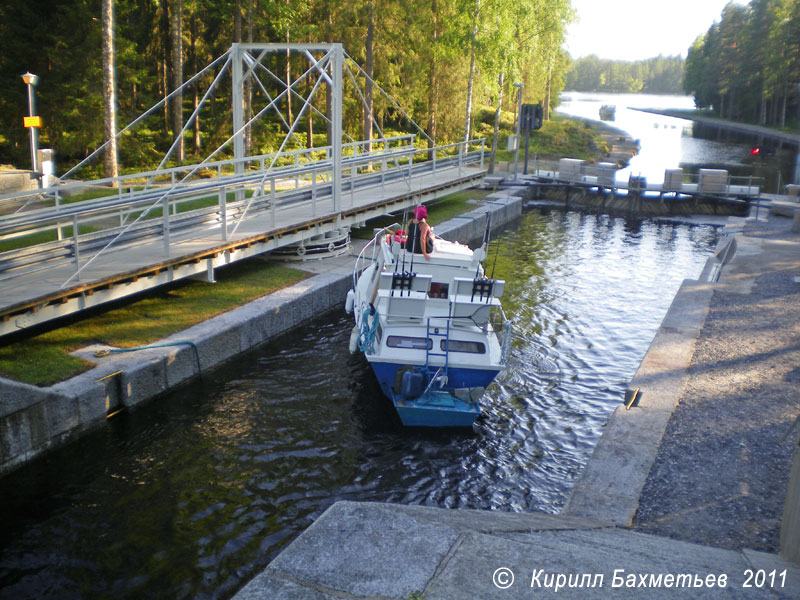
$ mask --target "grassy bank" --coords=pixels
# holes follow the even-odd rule
[[[309,274],[298,270],[252,258],[216,271],[217,284],[211,284],[198,281],[185,281],[106,307],[91,311],[84,316],[71,318],[68,324],[36,335],[19,338],[0,347],[0,376],[39,386],[49,385],[66,379],[92,368],[92,364],[68,353],[91,344],[105,344],[117,347],[133,347],[149,344],[236,307],[307,278]]]
[[[555,114],[549,120],[542,123],[542,129],[530,132],[529,153],[531,160],[535,154],[542,159],[553,160],[565,157],[581,159],[593,162],[603,159],[610,148],[606,141],[596,128],[579,120]],[[514,152],[506,150],[508,137],[515,134],[514,112],[501,112],[496,161],[513,161]],[[475,132],[476,137],[485,137],[489,143],[493,138],[494,110],[483,106],[477,113]],[[524,153],[525,136],[523,132],[520,147],[520,161]]]

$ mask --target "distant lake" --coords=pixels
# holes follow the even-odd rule
[[[632,110],[638,108],[691,110],[695,108],[693,97],[672,95],[588,93],[569,91],[561,94],[561,103],[556,110],[560,113],[599,121],[599,110],[602,105],[614,105],[616,109],[615,120],[606,123],[622,130],[641,143],[640,153],[631,159],[629,167],[618,172],[617,179],[625,182],[631,174],[645,176],[650,183],[663,182],[665,169],[682,167],[687,172],[695,173],[701,168],[723,168],[736,175],[749,176],[764,176],[764,191],[774,191],[779,181],[785,183],[792,180],[797,149],[791,147],[775,148],[775,157],[752,157],[750,152],[754,145],[762,143],[756,137],[724,131],[685,120]]]

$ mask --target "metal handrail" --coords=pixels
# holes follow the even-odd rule
[[[124,208],[130,208],[142,203],[159,199],[165,191],[158,189],[146,189],[96,198],[78,202],[30,210],[23,213],[14,213],[7,215],[0,215],[0,239],[5,238],[3,232],[54,220],[67,218],[76,214],[85,215]],[[204,179],[178,185],[169,194],[174,198],[196,196],[201,193],[210,195],[220,189],[247,185],[263,179],[263,174],[255,172],[237,176],[233,175],[208,180]],[[294,178],[300,176],[331,171],[332,161],[318,161],[312,164],[304,166],[287,166],[275,171],[267,177],[267,181]],[[398,151],[376,153],[353,156],[343,160],[343,164],[348,167],[374,163],[385,158],[405,158],[424,151],[404,147]]]
[[[239,159],[226,159],[196,164],[183,165],[156,170],[145,171],[113,177],[73,182],[62,182],[45,188],[20,192],[0,194],[0,203],[10,200],[47,195],[63,194],[68,191],[84,189],[88,187],[113,188],[120,189],[126,186],[114,184],[142,184],[142,180],[159,177],[171,177],[182,173],[215,170],[228,166],[234,167],[240,163],[246,165],[250,163],[260,163],[262,171],[266,162],[274,158],[277,154],[272,153],[246,157]],[[375,149],[370,153],[362,153],[358,156],[368,156],[386,150],[392,142],[407,140],[405,148],[413,148],[415,136],[411,134],[400,135],[374,139],[371,144],[384,147]],[[330,156],[331,146],[322,146],[317,148],[292,150],[279,153],[283,157],[290,157],[316,154],[324,152],[326,156]],[[353,148],[366,142],[356,142],[342,143],[343,148]],[[288,165],[278,165],[275,170],[282,169]],[[198,177],[201,181],[207,178]]]
[[[268,171],[249,170],[242,174],[226,174],[211,178],[177,182],[161,187],[132,190],[83,201],[36,208],[0,216],[0,241],[21,238],[36,232],[56,231],[57,241],[0,253],[0,272],[11,269],[20,274],[41,268],[36,266],[55,259],[72,260],[76,270],[67,283],[101,254],[134,241],[163,238],[165,256],[169,257],[171,244],[170,235],[213,223],[221,223],[222,240],[227,240],[228,229],[243,220],[248,209],[263,215],[263,210],[271,210],[274,224],[277,208],[311,200],[311,212],[316,216],[316,195],[330,199],[333,161],[329,159],[281,166]],[[483,159],[484,140],[473,140],[423,149],[413,146],[414,136],[396,136],[373,141],[380,144],[388,140],[401,146],[379,148],[367,153],[358,153],[356,147],[364,142],[353,142],[354,153],[342,159],[344,192],[384,185],[405,179],[411,189],[414,178],[445,168],[477,163]],[[206,201],[210,205],[193,208],[188,202]],[[81,227],[99,227],[95,232],[81,234]],[[277,190],[279,182],[289,182],[289,189]],[[177,167],[162,172],[176,173],[190,167]],[[72,230],[69,240],[63,235],[70,226]],[[217,165],[231,165],[234,161],[218,161]],[[139,215],[132,223],[126,224],[132,215]],[[321,188],[317,182],[321,175],[324,181]],[[468,150],[479,143],[480,150]],[[425,153],[425,160],[414,158]],[[68,184],[71,188],[87,184]],[[109,226],[110,218],[118,224]],[[301,186],[301,180],[311,181]],[[431,151],[434,158],[428,161]],[[438,153],[445,158],[435,158]]]

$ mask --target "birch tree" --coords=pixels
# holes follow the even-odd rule
[[[117,128],[117,98],[114,47],[114,0],[102,0],[102,40],[104,108],[104,128],[107,145],[104,155],[104,168],[106,177],[118,177],[119,173],[118,162],[118,150],[116,134]]]

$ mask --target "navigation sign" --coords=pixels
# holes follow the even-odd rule
[[[521,130],[527,131],[540,129],[542,125],[543,112],[541,104],[523,104],[520,113],[520,124]]]
[[[24,128],[41,128],[42,124],[41,117],[39,116],[25,116],[24,119]]]

